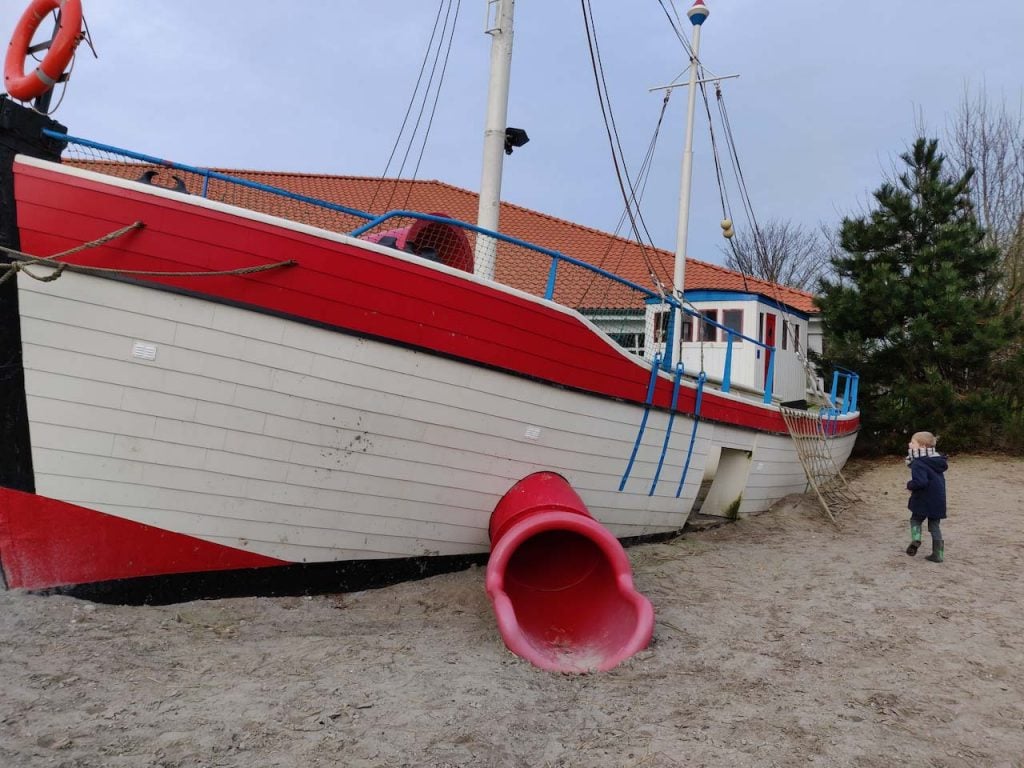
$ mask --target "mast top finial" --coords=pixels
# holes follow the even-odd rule
[[[703,0],[695,0],[693,6],[687,11],[687,15],[693,25],[698,26],[702,24],[707,18],[710,12]]]

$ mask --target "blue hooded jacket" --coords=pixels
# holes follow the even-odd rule
[[[947,458],[932,451],[923,452],[909,456],[911,476],[906,488],[912,492],[907,506],[915,518],[941,519],[946,518],[946,487],[944,473],[948,467]]]

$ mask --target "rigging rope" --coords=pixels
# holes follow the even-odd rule
[[[441,49],[444,44],[445,35],[448,34],[448,43],[441,74],[437,87],[427,129],[424,135],[416,165],[417,173],[423,155],[443,81],[461,4],[461,0],[457,0],[454,20],[449,31],[448,24],[452,8],[452,0],[440,0],[431,33],[412,94],[388,160],[368,206],[368,210],[374,210],[374,205],[401,144],[411,115],[418,100],[422,98],[414,125],[411,130],[401,163],[391,184],[388,199],[383,208],[390,209],[401,180],[401,176],[413,146],[426,106],[436,73]],[[433,56],[431,70],[421,96],[419,95],[427,67]],[[412,189],[411,183],[406,194],[406,204]],[[435,50],[435,40],[439,41]],[[438,39],[439,26],[441,31]]]
[[[744,212],[750,222],[754,255],[764,280],[770,287],[778,309],[785,314],[785,303],[781,298],[777,278],[773,276],[768,259],[767,247],[751,203],[749,191],[739,159],[734,136],[720,83],[716,82],[716,98],[725,136],[726,144],[737,183]],[[834,406],[809,359],[802,351],[796,333],[796,324],[788,321],[783,316],[782,332],[784,342],[787,336],[791,339],[794,352],[805,371],[806,380],[814,394],[823,398],[830,406]],[[745,272],[740,254],[734,241],[729,239],[729,244],[737,265],[746,282]],[[729,196],[723,194],[723,216],[731,219],[731,210],[725,207]],[[716,156],[716,167],[718,166],[717,147],[713,141],[713,150]],[[719,184],[723,186],[724,180],[719,176]],[[711,119],[709,110],[709,125]]]
[[[630,206],[636,206],[639,211],[639,203],[643,196],[653,163],[657,143],[671,94],[669,89],[665,94],[653,134],[636,179],[636,186],[631,189],[631,194],[613,232],[613,237],[621,237],[622,228],[629,215]],[[621,244],[618,260],[613,264],[609,264],[608,260],[616,244],[615,240],[610,239],[603,255],[596,261],[596,265],[613,272],[619,272],[623,261],[626,257],[627,248],[632,242],[624,240]],[[656,273],[651,272],[649,276],[656,290],[662,298],[663,306],[665,293],[664,284]],[[581,304],[593,286],[597,284],[598,275],[592,271],[580,298]]]
[[[659,4],[664,12],[673,31],[686,52],[689,59],[694,60],[693,52],[690,44],[681,30],[683,26],[681,18],[678,13],[678,9],[674,8],[672,12],[666,7],[664,0],[658,0]]]
[[[759,267],[771,287],[778,308],[783,311],[784,304],[779,294],[777,281],[768,277],[771,273],[767,259],[767,249],[751,203],[745,178],[739,161],[733,132],[725,105],[720,82],[715,82],[716,97],[723,126],[726,144],[740,193],[741,202],[746,216],[751,223],[755,257]],[[732,208],[725,183],[706,87],[702,82],[700,86],[707,116],[716,175],[724,219],[733,219]],[[786,322],[784,317],[782,333],[792,332],[794,350],[803,366],[813,391],[824,396],[826,402],[831,402],[809,360],[802,352],[795,334],[795,324]],[[703,65],[694,57],[692,48],[680,29],[684,26],[676,8],[675,19],[663,0],[658,0],[672,30],[690,58],[692,67],[697,67],[702,80],[705,76]],[[747,291],[747,274],[735,243],[730,237],[729,245]],[[703,369],[703,337],[699,317],[697,321],[698,338],[701,342],[701,356]],[[696,307],[685,300],[685,294],[681,298],[684,304],[696,311]]]
[[[412,180],[417,179],[419,171],[436,112],[440,95],[444,82],[461,4],[461,0],[457,0],[456,4],[455,13],[450,32],[448,34],[448,41],[440,74],[437,87],[434,92],[434,98],[426,127],[424,131],[423,137],[416,163],[412,176]],[[413,186],[411,183],[407,189],[406,195],[402,205],[403,208],[408,208]],[[445,24],[447,28],[448,15],[446,13]],[[435,70],[437,63],[435,58]]]
[[[589,0],[581,0],[586,32],[599,100],[612,152],[613,162],[625,205],[624,212],[615,230],[617,235],[625,219],[629,218],[635,239],[641,249],[641,254],[652,282],[662,299],[662,311],[665,304],[664,297],[668,292],[659,275],[672,273],[663,263],[660,252],[654,245],[638,204],[642,191],[638,194],[639,181],[643,179],[645,184],[653,157],[655,145],[671,93],[671,88],[666,90],[654,136],[646,154],[636,184],[630,179],[608,95],[592,11]],[[680,29],[678,11],[674,19],[662,0],[658,0],[668,19],[669,23],[690,59],[690,65],[702,73],[703,67]],[[698,340],[700,344],[700,369],[704,371],[704,342],[699,310],[685,298],[685,292],[675,298],[697,314]],[[638,227],[637,220],[641,225],[660,268],[660,273],[649,255]],[[675,351],[676,359],[681,359],[682,348],[682,333],[676,333],[675,338],[678,347]],[[710,121],[710,109],[705,88],[701,84],[701,90]],[[627,183],[630,191],[626,192]]]
[[[626,191],[627,184],[635,197],[635,187],[630,179],[614,119],[604,77],[590,0],[580,0],[585,24],[585,29],[600,107],[611,149],[614,169],[621,193],[625,202],[634,237],[638,244],[646,267],[652,276],[657,273],[640,230],[641,224],[649,242],[650,234],[639,210],[634,211],[630,203],[630,194]],[[660,264],[660,256],[655,248],[654,253],[664,274],[664,264]]]

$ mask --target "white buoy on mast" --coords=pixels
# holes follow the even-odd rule
[[[514,0],[489,0],[487,33],[492,36],[488,101],[484,138],[482,175],[480,188],[477,226],[497,232],[499,223],[501,185],[507,126],[507,109],[510,79],[513,33]],[[496,241],[492,238],[477,234],[474,252],[474,275],[488,279],[494,279]]]
[[[697,93],[700,35],[702,26],[708,17],[710,12],[703,0],[695,0],[687,15],[693,27],[691,45],[691,58],[689,72],[688,106],[686,122],[684,151],[682,161],[676,246],[673,279],[673,294],[681,303],[684,298],[685,267],[691,187],[693,130]],[[673,314],[673,333],[665,356],[666,360],[679,359],[681,354],[682,309],[675,308]]]

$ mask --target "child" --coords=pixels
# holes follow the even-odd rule
[[[906,487],[911,493],[907,506],[911,512],[911,542],[905,552],[911,556],[915,556],[921,542],[921,524],[927,518],[928,529],[932,539],[932,553],[925,559],[938,563],[944,562],[944,544],[939,522],[946,517],[946,485],[943,473],[948,469],[948,460],[935,449],[937,439],[931,432],[917,432],[911,438],[906,462],[911,472],[911,478]]]

